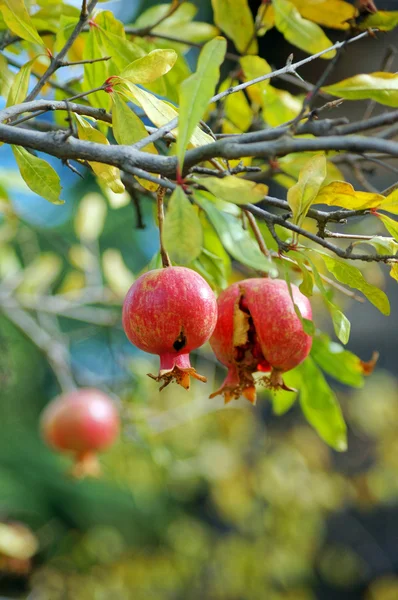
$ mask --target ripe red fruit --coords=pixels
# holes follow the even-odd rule
[[[41,418],[41,429],[43,438],[50,446],[62,452],[70,452],[74,455],[75,463],[73,474],[77,476],[90,475],[97,476],[100,471],[96,453],[110,446],[118,436],[120,424],[118,412],[113,401],[103,392],[94,388],[83,388],[68,392],[58,397],[49,403],[43,412]]]
[[[147,352],[160,355],[160,369],[157,376],[148,374],[157,381],[163,381],[162,389],[174,379],[186,389],[190,387],[190,376],[205,382],[206,378],[198,374],[190,365],[189,352],[205,343],[210,337],[216,324],[217,316],[217,302],[213,292],[205,280],[193,270],[183,267],[168,267],[150,271],[139,277],[131,287],[125,299],[123,309],[123,325],[127,336],[134,345]]]
[[[218,321],[210,343],[215,355],[228,369],[228,374],[221,388],[209,397],[223,394],[226,402],[243,394],[250,402],[255,403],[256,395],[253,372],[271,372],[270,377],[264,377],[261,382],[273,389],[283,388],[288,390],[283,382],[282,373],[294,368],[304,360],[310,352],[312,341],[311,337],[304,332],[302,324],[295,311],[286,281],[264,278],[254,278],[235,283],[221,293],[218,299]],[[312,318],[311,304],[295,285],[291,285],[294,301],[300,310],[302,317],[308,319]]]

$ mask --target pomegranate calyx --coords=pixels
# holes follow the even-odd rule
[[[190,386],[190,376],[200,381],[205,383],[207,382],[207,378],[197,373],[193,367],[181,368],[176,365],[170,370],[161,370],[158,375],[154,375],[149,373],[147,375],[153,379],[158,382],[163,382],[159,390],[162,391],[166,387],[173,381],[182,386],[184,389],[189,390]]]
[[[287,386],[284,381],[282,375],[282,371],[277,369],[273,368],[269,377],[264,377],[257,381],[259,383],[268,389],[274,391],[282,390],[292,392],[297,392],[297,389]]]
[[[92,452],[85,452],[76,456],[74,464],[70,471],[70,477],[77,479],[82,479],[88,477],[95,478],[99,478],[101,475],[101,467],[98,458],[96,454]]]

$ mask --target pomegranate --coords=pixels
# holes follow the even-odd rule
[[[189,352],[204,344],[210,337],[215,327],[217,319],[217,302],[213,292],[205,280],[196,272],[188,268],[176,266],[153,270],[141,275],[130,288],[125,299],[123,309],[123,325],[127,336],[134,345],[147,352],[160,355],[160,369],[158,375],[147,374],[158,382],[163,381],[162,389],[174,380],[186,389],[190,387],[190,376],[205,382],[206,378],[198,374],[190,365]]]
[[[76,476],[90,475],[95,476],[99,475],[100,469],[96,453],[110,446],[115,440],[119,432],[120,425],[118,412],[112,400],[103,392],[94,388],[84,388],[68,392],[51,401],[43,412],[41,419],[42,436],[49,445],[62,452],[69,452],[74,455],[75,465],[72,473]]]
[[[218,299],[218,320],[210,344],[216,356],[228,369],[228,374],[221,388],[209,397],[223,394],[226,403],[242,394],[253,404],[256,400],[255,380],[252,373],[259,372],[270,373],[269,377],[262,378],[261,382],[271,389],[288,389],[283,382],[282,373],[294,368],[302,362],[310,352],[312,341],[311,337],[304,332],[301,321],[296,314],[286,281],[263,278],[254,278],[235,283],[221,293]],[[294,301],[304,318],[311,319],[312,315],[311,306],[308,300],[295,285],[291,285]]]

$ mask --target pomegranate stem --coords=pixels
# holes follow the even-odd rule
[[[163,234],[164,212],[163,200],[166,192],[166,188],[159,186],[157,193],[157,211],[159,230],[160,251],[162,262],[164,268],[171,266],[171,262],[167,252],[166,251],[163,244]]]

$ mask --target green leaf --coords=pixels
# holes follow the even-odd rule
[[[318,365],[329,375],[338,381],[352,387],[362,387],[364,383],[363,374],[363,369],[361,365],[361,360],[354,354],[346,350],[339,344],[332,341],[326,334],[322,334],[314,337],[311,351],[311,355]]]
[[[14,75],[9,69],[7,61],[3,55],[0,55],[0,96],[7,97],[11,86]]]
[[[322,296],[331,316],[335,333],[339,340],[344,344],[348,343],[351,327],[350,322],[337,306],[329,300],[328,294],[324,286],[319,273],[315,265],[306,254],[305,260],[307,260],[311,267],[315,282]],[[293,255],[297,255],[295,251]]]
[[[326,176],[326,159],[323,153],[314,156],[308,161],[300,172],[298,182],[288,190],[287,199],[293,214],[293,221],[296,225],[301,226],[311,205],[314,201]],[[299,235],[295,233],[295,241]]]
[[[383,195],[371,192],[356,191],[351,184],[344,181],[332,181],[321,188],[313,203],[316,204],[324,204],[330,206],[340,206],[347,209],[355,210],[359,210],[378,207],[385,199]]]
[[[322,258],[327,268],[339,282],[349,286],[354,289],[360,290],[374,306],[380,310],[385,315],[390,315],[390,306],[388,298],[384,292],[375,286],[368,283],[364,278],[360,270],[344,261],[335,258],[321,251],[317,251]]]
[[[335,84],[323,87],[322,90],[329,94],[350,100],[359,100],[363,99],[372,100],[381,104],[393,107],[398,107],[398,74],[386,72],[376,72],[368,74],[360,74],[343,80]]]
[[[396,241],[398,242],[398,221],[396,221],[389,217],[383,214],[379,213],[375,214],[383,223],[386,228]]]
[[[44,46],[43,42],[33,24],[24,4],[24,0],[0,0],[0,12],[2,15],[6,24],[11,31],[26,41]]]
[[[309,357],[298,367],[301,377],[300,402],[304,414],[307,420],[314,428],[322,439],[333,448],[338,451],[344,451],[347,449],[346,426],[339,404],[335,395],[329,386],[321,372],[312,359]]]
[[[191,204],[180,186],[178,186],[173,192],[169,201],[163,229],[163,242],[166,250],[169,254],[172,261],[184,265],[189,263],[197,258],[200,254],[202,250],[203,236],[201,224],[199,217],[195,209]]]
[[[214,22],[234,43],[238,51],[243,54],[256,54],[258,50],[258,46],[256,38],[253,17],[247,0],[212,0],[212,5],[214,13]]]
[[[186,149],[193,132],[202,118],[214,93],[220,74],[220,66],[224,60],[226,49],[226,41],[223,37],[218,37],[213,40],[205,44],[200,53],[196,72],[182,82],[180,86],[179,101],[179,118],[177,146],[176,152],[181,170]]]
[[[298,252],[293,251],[293,252],[288,254],[294,258],[301,270],[303,276],[303,280],[299,287],[300,290],[305,296],[310,297],[313,295],[313,286],[314,282],[313,277],[310,272],[306,266],[305,262],[305,258]]]
[[[113,166],[91,161],[89,164],[99,179],[115,193],[120,193],[124,191],[124,186],[120,179],[120,173],[119,169]],[[107,145],[110,144],[104,134],[94,128],[84,119],[78,115],[75,115],[78,131],[79,139]]]
[[[393,237],[379,236],[375,236],[368,240],[362,240],[357,242],[353,241],[353,245],[363,244],[370,245],[375,248],[378,254],[387,255],[395,255],[398,251],[398,243]],[[397,224],[397,235],[398,233],[398,222]]]
[[[237,176],[231,175],[223,178],[213,177],[194,177],[195,181],[204,187],[215,196],[225,201],[240,205],[245,205],[250,203],[254,204],[264,199],[268,192],[268,186],[251,181],[243,179]]]
[[[254,269],[264,272],[269,272],[273,276],[277,276],[277,270],[272,262],[261,253],[256,243],[251,237],[248,231],[244,230],[240,222],[233,216],[224,212],[219,211],[206,193],[199,191],[194,191],[194,197],[195,201],[206,213],[210,221],[217,233],[224,247],[231,256],[240,262]]]
[[[108,62],[110,75],[117,75],[128,65],[137,59],[145,56],[145,51],[137,44],[126,39],[123,23],[116,18],[111,11],[102,11],[95,16],[95,21],[97,28],[102,49],[102,55],[109,55],[113,58]]]
[[[17,146],[11,146],[22,177],[30,189],[37,194],[54,204],[62,204],[65,202],[60,199],[61,187],[60,179],[53,167],[44,160],[33,155],[24,148]]]
[[[120,77],[128,80],[133,83],[144,84],[149,83],[168,73],[175,63],[177,59],[177,54],[174,50],[168,49],[156,49],[141,58],[139,58],[131,63],[120,73]]]
[[[290,279],[290,274],[288,269],[286,263],[283,263],[284,268],[285,272],[285,278],[288,288],[289,293],[294,307],[294,310],[302,325],[305,333],[308,335],[313,336],[315,332],[315,327],[313,321],[303,317],[300,310],[299,306],[295,302],[293,295],[293,291]]]
[[[310,54],[315,54],[332,46],[333,44],[318,25],[302,17],[293,3],[287,0],[274,0],[273,5],[275,13],[275,26],[284,36],[288,42]],[[334,57],[336,52],[333,50],[322,55],[321,58],[330,59]]]
[[[23,102],[28,93],[29,83],[31,72],[32,65],[36,58],[36,57],[23,65],[16,75],[14,80],[9,90],[6,106],[13,106],[19,104]]]
[[[377,28],[383,31],[389,31],[393,29],[398,26],[398,11],[377,11],[376,13],[367,15],[364,20],[360,22],[357,26],[360,29],[366,30],[369,28]]]
[[[90,63],[84,65],[84,90],[94,89],[104,84],[109,74],[109,68],[108,61],[99,61]],[[100,41],[100,34],[99,29],[93,26],[90,29],[86,38],[83,54],[83,60],[91,60],[102,56],[103,53]],[[109,103],[109,97],[105,91],[101,91],[90,94],[87,98],[93,106],[99,108],[108,107]]]
[[[293,405],[297,399],[298,395],[298,392],[287,391],[280,389],[272,392],[271,397],[274,414],[280,416],[286,413]],[[301,378],[299,370],[297,368],[283,374],[283,378],[284,382],[289,388],[298,389],[301,387]]]

